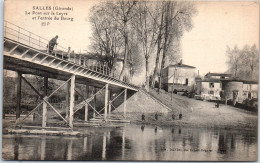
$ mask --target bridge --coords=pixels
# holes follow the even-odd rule
[[[70,51],[70,48],[65,48],[59,45],[53,51],[50,55],[48,47],[49,40],[46,39],[29,31],[7,21],[4,21],[4,52],[3,50],[4,60],[3,67],[7,70],[11,70],[17,72],[18,76],[17,81],[17,88],[16,115],[17,123],[22,121],[39,109],[42,109],[42,122],[41,127],[46,129],[47,113],[47,106],[51,109],[67,124],[69,128],[73,128],[73,116],[78,110],[85,109],[85,121],[88,121],[88,113],[89,109],[93,109],[93,116],[98,115],[107,121],[112,107],[113,107],[112,102],[116,100],[117,97],[124,95],[124,116],[126,111],[126,106],[127,92],[134,92],[138,91],[138,87],[115,78],[108,66],[100,64],[88,65],[85,57]],[[20,117],[21,109],[21,97],[22,81],[29,85],[31,89],[41,97],[41,102],[30,112],[23,119]],[[55,93],[60,90],[60,88],[67,85],[66,101],[67,105],[64,109],[66,110],[66,117],[62,116],[61,113],[47,100]],[[44,93],[42,94],[27,80],[23,74],[29,74],[44,77]],[[97,111],[95,107],[90,104],[90,101],[95,100],[96,96],[102,91],[105,91],[104,103],[105,103],[104,107],[101,111]],[[75,88],[75,83],[86,85],[86,87],[91,86],[95,88],[100,88],[99,91],[95,91],[91,97],[88,91],[84,92]],[[64,81],[57,89],[52,92],[49,92],[48,87],[48,78]],[[75,105],[75,92],[81,95],[83,99],[79,104]],[[111,99],[109,94],[112,90],[120,91],[116,98]],[[100,114],[103,109],[103,115]]]

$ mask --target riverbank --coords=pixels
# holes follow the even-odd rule
[[[232,106],[221,104],[219,108],[215,108],[215,103],[211,102],[197,100],[182,96],[174,94],[172,96],[167,92],[161,91],[159,95],[155,90],[150,90],[149,94],[155,98],[161,103],[167,106],[167,109],[170,109],[168,113],[160,112],[160,109],[158,109],[158,120],[155,120],[156,106],[154,103],[151,111],[151,98],[143,97],[138,94],[138,101],[142,101],[138,103],[138,109],[134,108],[136,103],[136,101],[131,104],[127,105],[126,119],[131,121],[131,123],[144,124],[149,124],[159,126],[182,126],[198,128],[200,127],[207,128],[245,129],[256,130],[257,128],[258,118],[257,113],[252,112],[248,111],[238,108]],[[102,122],[98,123],[90,123],[86,125],[83,125],[83,127],[111,127],[120,126],[120,123],[111,122],[109,123]],[[15,119],[11,120],[3,120],[3,130],[6,131],[6,129],[14,128]],[[56,126],[65,127],[63,122],[57,119],[51,119],[47,120],[49,124],[53,124]],[[117,110],[113,110],[111,116],[114,119],[123,119],[123,113]],[[41,126],[41,121],[34,121],[30,123],[30,125],[34,125]],[[142,114],[146,115],[145,116],[145,121],[142,121]],[[179,118],[179,114],[182,114],[182,119]],[[175,119],[171,118],[174,114]],[[161,107],[163,105],[157,105]],[[76,117],[74,121],[77,121]]]
[[[257,128],[258,118],[257,113],[252,112],[248,111],[242,109],[227,105],[221,104],[219,108],[215,108],[215,103],[206,101],[202,101],[193,99],[187,97],[174,94],[172,96],[167,92],[161,91],[159,95],[155,90],[150,90],[149,94],[150,94],[158,100],[172,109],[169,113],[159,114],[157,122],[155,119],[155,113],[145,113],[145,122],[141,121],[141,113],[128,113],[127,118],[134,122],[148,124],[154,124],[160,126],[189,126],[193,127],[222,128],[232,128],[255,129]],[[144,109],[148,109],[150,108],[145,108],[146,102],[142,100]],[[182,119],[179,119],[179,114],[182,114]],[[173,114],[175,115],[175,119],[171,119]]]

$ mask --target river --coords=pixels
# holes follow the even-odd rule
[[[252,161],[257,159],[257,131],[237,130],[213,129],[200,128],[168,127],[159,127],[148,125],[136,125],[130,124],[119,128],[79,128],[77,129],[91,134],[86,137],[61,137],[55,136],[17,135],[3,135],[2,142],[3,146],[2,151],[2,158],[5,160],[142,160],[197,161]]]

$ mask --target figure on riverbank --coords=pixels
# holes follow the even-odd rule
[[[176,115],[172,114],[172,119],[175,120],[175,116]]]
[[[49,50],[49,54],[53,54],[53,50],[56,44],[57,45],[59,44],[57,42],[58,36],[57,34],[55,37],[50,40],[47,46],[48,50]]]
[[[158,115],[156,111],[155,118],[156,122],[158,119]]]
[[[182,119],[182,114],[179,114],[179,119]]]
[[[142,121],[145,121],[145,116],[146,115],[142,114]]]
[[[218,102],[215,104],[215,108],[219,108],[219,104]]]
[[[145,126],[143,124],[141,127],[142,133],[144,130]]]

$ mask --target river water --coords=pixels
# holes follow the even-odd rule
[[[61,137],[55,136],[3,135],[3,140],[2,157],[6,160],[162,160],[177,161],[177,160],[188,161],[252,161],[257,159],[257,131],[233,130],[215,129],[176,127],[159,127],[148,125],[137,125],[129,124],[124,127],[116,128],[84,128],[78,129],[90,133],[90,136],[84,137]]]

